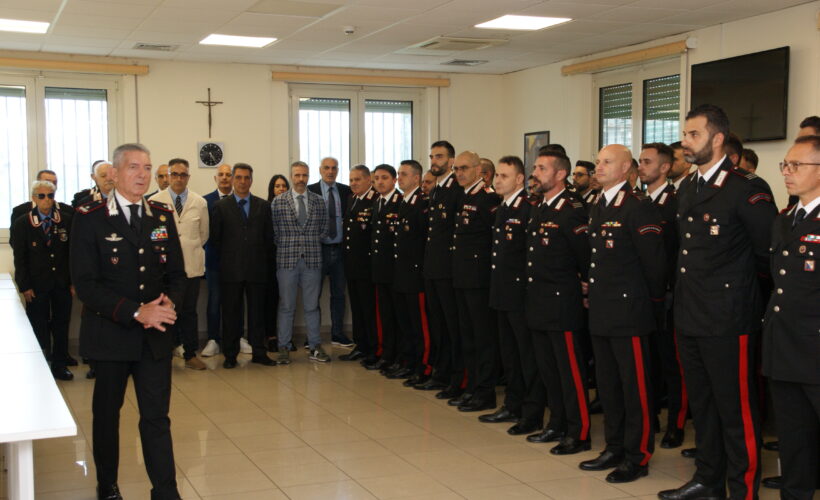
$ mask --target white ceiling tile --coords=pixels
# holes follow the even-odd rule
[[[51,30],[52,35],[72,36],[83,37],[118,38],[126,37],[132,30],[118,27],[114,24],[110,25],[106,24],[91,26],[83,26],[71,25],[64,22],[58,22]]]
[[[626,7],[620,7],[591,15],[591,19],[625,22],[635,23],[658,22],[663,22],[663,19],[687,12],[685,10],[677,9],[662,9],[640,8],[635,8],[628,6]]]
[[[78,45],[54,44],[44,44],[42,50],[42,51],[47,52],[88,55],[101,56],[106,56],[110,55],[113,49],[106,47],[97,47]]]
[[[238,12],[244,12],[259,0],[164,0],[163,7],[174,8],[179,8],[202,11],[207,10],[232,10]]]
[[[145,5],[126,3],[128,4],[116,4],[105,1],[93,0],[70,0],[66,5],[63,11],[64,14],[91,14],[100,16],[123,17],[143,17],[151,13],[155,7],[151,5]]]
[[[44,42],[45,45],[53,46],[58,45],[69,45],[85,47],[95,47],[112,49],[118,46],[122,40],[116,39],[93,37],[61,36],[62,35],[50,35]]]
[[[139,24],[141,20],[140,18],[124,18],[83,14],[62,14],[56,27],[61,26],[84,27],[94,28],[95,27],[118,27],[125,35]]]
[[[568,17],[574,19],[585,17],[604,12],[614,9],[617,6],[602,4],[586,4],[564,1],[548,1],[521,11],[520,14],[525,15],[552,17]]]
[[[58,10],[63,0],[4,0],[3,5],[6,7],[33,10],[48,11],[54,13]]]
[[[30,42],[20,41],[4,40],[0,39],[0,49],[9,50],[32,51],[39,51],[42,44],[42,42]]]
[[[43,22],[52,22],[54,13],[47,10],[33,10],[25,8],[20,8],[12,6],[7,6],[5,3],[0,6],[0,18],[21,20]]]

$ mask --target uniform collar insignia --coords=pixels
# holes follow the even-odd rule
[[[613,204],[613,206],[618,207],[620,207],[624,200],[626,191],[622,190],[620,191],[619,191]]]
[[[718,175],[714,183],[713,182],[713,186],[717,188],[721,188],[723,185],[728,174],[728,171],[724,170],[721,170]]]

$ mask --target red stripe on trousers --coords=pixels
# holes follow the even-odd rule
[[[574,348],[573,331],[565,331],[564,335],[573,381],[575,386],[582,426],[579,440],[587,440],[589,431],[589,415],[586,400],[585,391],[582,382]]]
[[[464,370],[464,374],[461,383],[459,387],[463,390],[467,388],[468,382],[467,370],[465,368]]]
[[[375,300],[377,339],[377,346],[375,354],[377,357],[381,357],[383,350],[383,329],[379,306],[378,285],[374,287]]]
[[[747,333],[739,337],[739,391],[741,406],[741,410],[746,449],[748,457],[748,467],[744,475],[744,481],[746,488],[746,494],[745,499],[750,500],[754,498],[754,481],[758,467],[757,446],[756,439],[749,401],[750,396],[749,385],[749,370],[748,347],[749,337]]]
[[[650,426],[648,404],[648,397],[646,388],[643,357],[640,337],[632,337],[633,355],[635,361],[636,373],[636,377],[638,385],[642,416],[642,426],[641,439],[639,448],[644,457],[640,463],[641,467],[647,465],[651,456],[647,449],[650,430]]]
[[[678,365],[681,379],[681,396],[680,407],[677,418],[677,425],[678,429],[683,429],[685,425],[685,422],[688,409],[688,396],[684,378],[683,367],[681,363],[677,343],[676,328],[673,331],[673,342],[675,349],[676,360]]]
[[[426,311],[425,294],[424,292],[418,294],[419,305],[424,346],[424,350],[422,360],[422,364],[424,367],[424,374],[429,376],[432,372],[432,366],[429,365],[431,338],[430,336],[429,325]]]

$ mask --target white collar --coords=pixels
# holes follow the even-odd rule
[[[117,201],[121,207],[125,210],[129,205],[136,204],[142,207],[142,198],[138,203],[134,203],[125,198],[122,194],[115,190],[114,189],[115,196]],[[130,216],[130,208],[129,211]]]
[[[441,180],[437,182],[438,187],[439,186],[443,186],[450,177],[452,175],[452,171],[451,171],[446,175],[444,177],[443,175]]]
[[[552,203],[566,191],[566,189],[562,189],[562,190],[550,199],[551,200],[546,201],[546,205],[548,206],[552,205]]]
[[[395,186],[388,194],[387,196],[382,196],[380,197],[386,201],[384,202],[389,202],[390,198],[393,196],[396,191],[396,190]]]
[[[701,175],[698,168],[698,177],[694,180],[698,181],[701,177],[705,179],[705,182],[708,182],[712,177],[726,158],[726,154],[723,157],[710,167],[707,171],[705,175]]]
[[[625,180],[615,186],[604,192],[604,196],[606,197],[607,207],[614,200],[617,194],[621,189],[627,181]]]
[[[414,193],[420,189],[420,186],[416,186],[415,188],[411,190],[406,193],[403,193],[403,199],[405,200],[409,200],[409,199]]]
[[[653,192],[649,193],[650,198],[651,197],[652,201],[655,201],[661,194],[666,188],[668,185],[668,183],[663,183],[660,187]]]
[[[480,183],[483,183],[483,179],[479,178],[474,184],[464,189],[464,192],[469,194],[472,189]]]
[[[807,217],[820,203],[820,195],[807,204],[809,205],[802,206],[802,202],[798,202],[797,206],[794,213],[798,210],[802,208],[804,209]]]
[[[522,188],[513,193],[511,196],[504,200],[504,204],[509,207],[515,200],[518,196],[523,190],[523,186]]]

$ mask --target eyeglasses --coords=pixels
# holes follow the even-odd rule
[[[789,162],[779,162],[779,168],[782,173],[787,173],[792,174],[796,172],[801,166],[807,165],[820,166],[820,163],[798,162],[793,161]]]
[[[189,174],[184,172],[171,172],[170,175],[172,177],[176,177],[184,179],[189,177]]]
[[[47,197],[50,199],[54,199],[55,197],[55,193],[51,192],[53,193],[37,193],[36,196],[38,199],[42,200],[46,198]]]
[[[579,172],[575,172],[571,175],[574,177],[580,177],[587,176],[590,174],[586,173]]]

